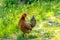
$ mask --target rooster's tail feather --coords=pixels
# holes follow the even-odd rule
[[[34,16],[33,16],[31,20],[30,21],[32,27],[34,27],[36,24],[36,20]]]

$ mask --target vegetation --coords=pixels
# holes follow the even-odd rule
[[[19,29],[19,27],[18,27],[18,22],[21,17],[23,13],[26,13],[30,15],[30,17],[26,18],[26,21],[29,21],[31,17],[34,15],[36,19],[37,22],[36,27],[33,28],[33,30],[31,31],[31,33],[27,34],[27,37],[28,39],[35,39],[35,40],[60,40],[60,0],[50,0],[48,1],[48,0],[37,0],[37,1],[33,0],[33,2],[30,1],[27,1],[27,3],[25,4],[22,2],[22,3],[18,3],[18,1],[17,0],[0,0],[0,40],[11,39],[11,40],[24,40],[23,34],[22,31]],[[28,4],[28,2],[31,2],[31,4]],[[31,34],[32,33],[32,34]]]

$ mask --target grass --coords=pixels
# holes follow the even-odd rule
[[[40,1],[34,2],[31,4],[16,4],[18,3],[11,4],[11,2],[9,1],[5,2],[6,0],[5,1],[1,0],[0,3],[1,1],[0,6],[0,38],[3,40],[5,39],[3,38],[7,39],[8,38],[12,39],[13,37],[13,39],[18,38],[15,40],[24,40],[23,36],[21,35],[23,34],[21,30],[20,30],[18,26],[18,22],[21,17],[23,13],[26,13],[30,15],[30,17],[26,18],[26,21],[29,21],[33,15],[34,15],[37,22],[36,26],[33,28],[37,28],[35,29],[34,29],[30,32],[32,32],[32,34],[30,33],[27,35],[30,40],[32,36],[33,39],[37,38],[40,40],[50,40],[48,39],[53,40],[59,40],[60,38],[59,34],[60,36],[60,11],[59,13],[60,9],[60,5],[59,7],[60,3],[60,1],[59,0],[55,1],[57,0],[53,1],[49,2],[50,1]],[[43,22],[47,22],[43,24],[42,24]],[[43,26],[40,26],[38,25],[42,25]],[[10,2],[10,3],[9,4],[9,2]],[[7,3],[8,3],[8,4],[7,5]],[[38,30],[38,28],[39,28],[39,29]],[[37,30],[36,31],[36,29],[37,29]],[[36,40],[37,40],[38,39],[36,39]]]

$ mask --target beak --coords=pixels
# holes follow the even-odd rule
[[[29,13],[28,15],[27,13],[27,17],[30,17]]]
[[[30,19],[30,15],[28,13],[27,15],[27,19]]]

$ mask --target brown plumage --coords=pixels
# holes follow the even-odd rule
[[[36,21],[33,15],[32,19],[29,21],[31,22],[26,22],[25,18],[27,17],[27,14],[24,13],[19,21],[18,26],[19,24],[19,27],[23,33],[29,33],[36,24]]]

